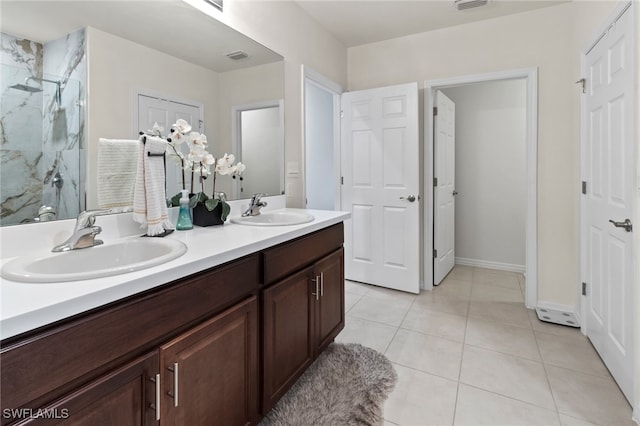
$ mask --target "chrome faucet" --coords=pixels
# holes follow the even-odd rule
[[[249,207],[242,215],[242,217],[253,216],[260,215],[260,208],[267,206],[267,202],[260,201],[262,197],[268,195],[263,193],[258,193],[253,195],[250,201]]]
[[[95,226],[95,216],[111,212],[111,210],[94,210],[84,211],[79,214],[77,218],[73,234],[63,243],[54,247],[51,252],[62,252],[95,246],[103,244],[103,241],[94,238],[103,230],[100,226]]]

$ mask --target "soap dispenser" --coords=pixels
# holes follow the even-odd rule
[[[182,190],[182,195],[179,201],[180,202],[178,219],[176,225],[176,230],[189,230],[193,228],[193,226],[189,206],[188,190]]]

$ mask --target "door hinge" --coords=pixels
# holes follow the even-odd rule
[[[344,178],[342,175],[340,181],[341,181],[341,185],[344,185]]]
[[[437,116],[438,112],[438,107],[433,107],[433,115],[436,116]]]
[[[340,117],[341,119],[344,118],[344,112],[342,109],[340,112]]]
[[[436,187],[438,186],[438,179],[439,178],[435,177],[433,179],[433,186]]]
[[[586,282],[582,282],[582,295],[585,296],[587,295],[587,284]]]
[[[586,181],[582,181],[582,190],[581,188],[582,194],[587,194],[587,183]]]
[[[437,249],[434,249],[433,252],[433,258],[437,258],[438,257],[437,254]]]
[[[576,84],[580,83],[581,84],[582,94],[587,93],[586,88],[586,80],[585,78],[581,78],[575,82]]]

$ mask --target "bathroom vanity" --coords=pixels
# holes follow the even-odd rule
[[[134,294],[119,299],[102,290],[103,304],[11,336],[3,335],[1,354],[1,424],[32,424],[131,425],[154,424],[177,425],[227,425],[256,424],[344,327],[344,294],[343,221],[349,214],[337,212],[321,212],[312,223],[287,227],[261,228],[230,224],[218,229],[199,228],[175,235],[188,243],[190,253],[163,266],[110,278],[126,288],[128,283],[136,289]],[[233,247],[213,254],[191,254],[192,248],[215,236],[237,235]],[[23,284],[3,282],[3,286],[30,286],[33,291],[50,284]],[[38,322],[38,310],[23,317]]]

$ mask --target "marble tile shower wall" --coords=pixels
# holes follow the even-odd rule
[[[37,217],[38,209],[43,205],[53,206],[57,210],[59,219],[75,217],[84,206],[84,169],[85,135],[86,63],[85,32],[83,28],[57,40],[42,44],[1,33],[0,61],[2,65],[1,84],[1,100],[2,120],[0,127],[1,172],[0,201],[0,224],[17,224]],[[28,76],[60,81],[61,93],[61,105],[56,102],[56,85],[51,83],[41,83],[42,91],[33,93],[9,88],[13,84],[23,84]],[[29,86],[38,86],[37,82],[31,81]]]

